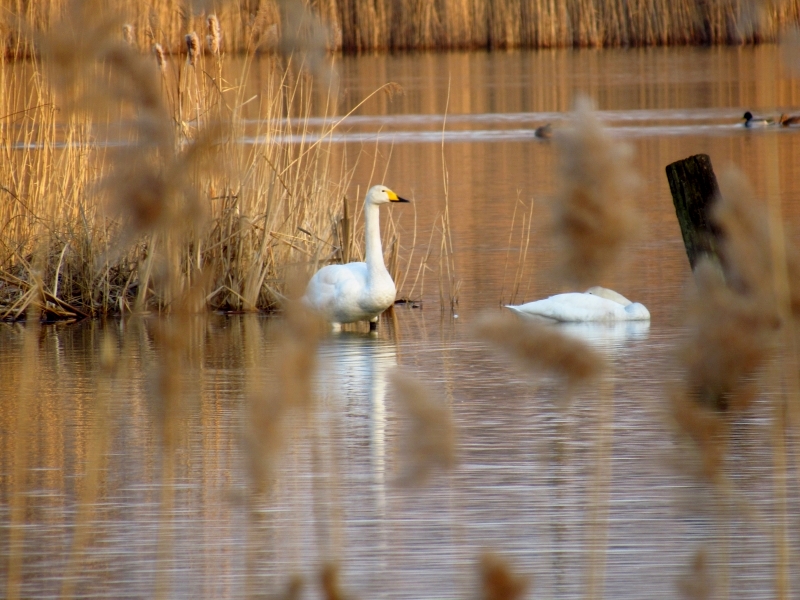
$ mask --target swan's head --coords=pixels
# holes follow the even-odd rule
[[[378,205],[390,202],[410,202],[410,201],[400,197],[397,194],[387,187],[383,185],[375,185],[368,191],[365,202]]]

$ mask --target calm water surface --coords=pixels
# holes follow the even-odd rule
[[[794,239],[800,222],[800,131],[749,131],[737,125],[744,110],[768,114],[800,110],[800,82],[782,69],[777,49],[766,47],[348,57],[339,62],[342,115],[387,80],[401,84],[402,95],[376,95],[335,131],[333,153],[353,174],[352,199],[380,180],[415,202],[383,213],[395,223],[406,258],[401,294],[423,301],[421,308],[400,307],[382,321],[379,336],[354,331],[325,338],[319,350],[316,411],[289,439],[264,497],[251,496],[246,443],[247,399],[270,391],[274,320],[257,316],[217,316],[180,323],[144,319],[43,327],[38,333],[18,325],[0,325],[0,586],[5,592],[20,577],[22,597],[57,597],[66,579],[80,597],[240,597],[279,594],[294,573],[306,577],[305,598],[320,597],[315,575],[323,561],[338,561],[343,588],[358,598],[462,598],[476,595],[479,557],[494,550],[532,580],[530,598],[583,598],[592,568],[604,567],[605,598],[680,598],[679,586],[698,550],[706,548],[715,598],[774,598],[776,530],[788,531],[793,590],[800,590],[796,464],[790,459],[788,517],[784,524],[773,494],[770,395],[766,391],[736,424],[727,492],[713,491],[690,474],[691,463],[671,432],[665,408],[666,389],[676,376],[671,351],[684,335],[679,322],[689,272],[664,173],[666,164],[698,152],[709,153],[718,171],[733,164],[747,174],[763,200],[775,168],[787,232]],[[480,312],[564,290],[553,273],[557,256],[547,230],[547,201],[555,188],[556,148],[532,135],[536,126],[565,119],[576,92],[592,96],[612,134],[632,145],[642,187],[638,195],[648,228],[621,266],[604,284],[650,307],[652,324],[620,328],[572,327],[606,355],[612,367],[603,385],[576,392],[569,403],[560,381],[523,375],[473,338],[469,329]],[[386,377],[397,366],[424,381],[446,402],[458,431],[458,467],[419,488],[400,486],[398,450],[406,421]],[[455,311],[440,310],[440,218],[447,201],[452,222],[453,276],[460,284]],[[154,400],[170,384],[183,401],[166,408]],[[597,456],[603,439],[611,441],[610,459]],[[603,398],[613,397],[613,418],[602,412]],[[170,439],[172,461],[164,460],[163,440]],[[415,277],[430,247],[426,275]],[[600,476],[610,464],[609,486]]]

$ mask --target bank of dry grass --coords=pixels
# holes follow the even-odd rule
[[[195,8],[164,0],[148,3],[119,0],[111,7],[122,14],[130,26],[129,36],[143,50],[158,42],[167,52],[184,52],[183,36],[193,31],[206,33],[205,17],[212,12],[218,15],[223,33],[222,48],[229,52],[271,50],[296,44],[298,31],[322,48],[352,52],[383,50],[580,47],[700,44],[735,44],[774,41],[783,28],[800,23],[800,1],[767,2],[756,0],[678,0],[575,0],[567,3],[550,0],[443,0],[439,2],[409,2],[401,0],[333,0],[322,2],[263,0],[195,3]],[[23,22],[36,31],[47,31],[69,8],[69,0],[44,0],[30,3],[19,2],[9,10],[0,13],[0,28],[7,54],[30,53],[31,47],[17,34]]]
[[[0,153],[0,319],[22,318],[32,303],[38,302],[51,317],[92,316],[147,310],[170,311],[177,307],[245,310],[270,309],[283,300],[286,277],[322,262],[344,259],[341,239],[358,239],[358,231],[345,231],[340,215],[348,176],[332,164],[324,133],[310,136],[308,125],[314,82],[298,58],[274,57],[257,97],[244,98],[249,61],[236,74],[224,69],[224,53],[216,51],[213,20],[209,22],[206,52],[183,58],[140,51],[126,40],[121,19],[111,21],[91,3],[84,3],[47,34],[36,38],[41,53],[25,71],[0,62]],[[241,116],[244,105],[257,106],[258,122],[247,121]]]

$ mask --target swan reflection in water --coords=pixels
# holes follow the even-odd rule
[[[366,437],[369,442],[369,471],[372,475],[377,507],[380,513],[384,513],[386,488],[386,396],[389,371],[397,366],[397,349],[393,341],[356,333],[343,333],[327,338],[321,345],[319,351],[320,395],[331,397],[339,409],[338,413],[344,416],[345,431],[342,441],[346,455],[345,469],[354,473],[364,473],[366,465],[360,465],[364,458],[360,450]],[[368,424],[368,434],[365,430],[364,424]]]

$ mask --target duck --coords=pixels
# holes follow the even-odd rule
[[[775,124],[774,119],[762,118],[758,118],[754,117],[750,111],[746,111],[743,116],[744,123],[744,127],[749,128],[767,127]]]
[[[541,139],[549,139],[553,137],[553,129],[551,123],[546,124],[539,127],[534,130],[534,136]]]
[[[375,185],[368,190],[364,203],[364,213],[366,256],[365,262],[352,262],[345,264],[328,265],[318,270],[309,281],[301,301],[306,307],[330,323],[334,331],[340,331],[342,324],[369,320],[371,331],[376,331],[378,316],[394,303],[396,294],[395,284],[385,265],[380,234],[379,209],[381,205],[395,202],[406,203],[411,202],[401,197],[384,185]]]
[[[784,127],[796,126],[800,125],[800,116],[796,115],[791,115],[781,114],[779,121],[779,124]]]
[[[541,317],[561,322],[605,322],[628,321],[644,321],[650,319],[650,314],[646,307],[640,303],[632,302],[622,295],[612,290],[598,286],[594,286],[585,292],[572,292],[559,294],[540,300],[520,305],[506,305],[507,308],[519,314]]]

